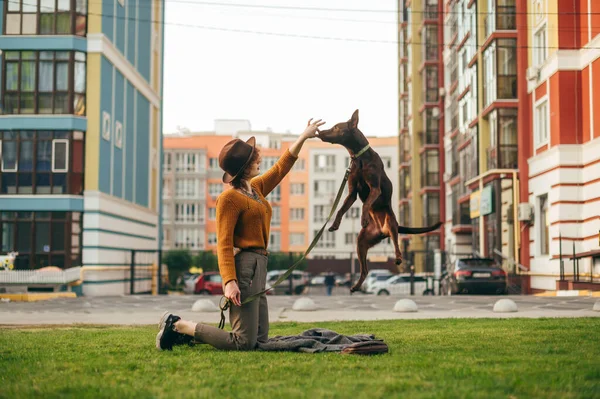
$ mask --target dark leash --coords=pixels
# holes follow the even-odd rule
[[[306,257],[316,245],[335,211],[339,203],[349,176],[350,171],[350,167],[348,167],[345,173],[343,181],[339,189],[329,214],[324,224],[318,232],[300,259],[297,260],[284,274],[280,276],[274,284],[269,288],[261,291],[246,298],[242,303],[243,305],[253,301],[274,288],[287,279],[295,269]],[[218,328],[223,329],[225,325],[225,316],[224,312],[230,308],[231,302],[228,298],[222,296],[219,303],[219,307],[221,310],[221,316]]]

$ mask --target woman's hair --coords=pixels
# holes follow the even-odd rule
[[[229,184],[235,188],[242,188],[242,181],[248,179],[250,174],[251,166],[255,163],[261,161],[260,150],[256,147],[251,158],[246,166],[245,170],[241,173],[233,180]]]

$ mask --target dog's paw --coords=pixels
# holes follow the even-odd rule
[[[334,223],[329,227],[328,231],[331,232],[335,231],[339,229],[339,225],[341,224],[338,223]]]
[[[402,257],[397,257],[395,261],[395,264],[398,265],[402,264]]]

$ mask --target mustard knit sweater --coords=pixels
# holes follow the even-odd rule
[[[281,181],[287,174],[297,159],[287,150],[280,158],[275,165],[262,175],[251,180],[251,185],[260,198],[260,202],[250,198],[237,190],[233,189],[226,190],[218,197],[216,207],[217,241],[217,252],[219,269],[224,285],[233,280],[237,280],[234,259],[234,247],[242,249],[249,248],[267,248],[270,235],[270,223],[272,215],[272,209],[269,203],[265,198]]]

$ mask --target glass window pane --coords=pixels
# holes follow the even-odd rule
[[[84,36],[86,35],[87,27],[87,17],[85,16],[78,16],[76,17],[75,28],[75,34],[79,36]]]
[[[53,141],[53,171],[67,171],[67,152],[68,154],[67,146],[67,142],[61,141]]]
[[[6,223],[2,223],[1,228],[2,235],[1,240],[2,244],[0,250],[0,251],[5,252],[10,252],[14,250],[14,224],[5,222]]]
[[[59,11],[70,11],[70,0],[58,0],[58,7],[57,7]]]
[[[87,0],[76,0],[76,12],[82,14],[87,14]]]
[[[53,60],[54,58],[54,52],[52,51],[40,51],[39,56],[40,60]]]
[[[50,177],[51,173],[47,172],[36,172],[36,194],[48,195],[53,193],[52,192],[50,181]]]
[[[18,63],[14,62],[6,62],[6,90],[14,90],[14,91],[18,90]]]
[[[74,55],[74,59],[77,61],[86,61],[86,54],[82,52],[75,52]]]
[[[17,35],[21,33],[21,14],[7,14],[6,19],[6,34],[8,35],[15,34]]]
[[[13,171],[17,169],[17,143],[14,141],[2,141],[2,166],[1,171]]]
[[[61,62],[56,64],[56,91],[68,91],[68,63]]]
[[[66,194],[67,192],[67,184],[66,173],[53,173],[52,177],[53,181],[53,185],[52,194]]]
[[[75,94],[74,97],[74,109],[73,113],[76,115],[85,115],[85,95]]]
[[[22,141],[20,145],[19,167],[19,171],[33,171],[33,141]]]
[[[35,62],[26,61],[28,62],[22,62],[21,67],[21,91],[35,91]]]
[[[20,8],[21,0],[16,0],[12,1],[8,1],[8,11],[20,11]]]
[[[30,173],[19,173],[17,177],[17,194],[33,194],[33,175]]]
[[[65,256],[62,254],[52,254],[51,257],[50,265],[53,266],[61,268],[65,268]]]
[[[8,52],[4,52],[5,59],[8,60],[18,60],[19,58],[19,52],[17,51],[6,51]]]
[[[46,253],[50,252],[50,222],[36,222],[35,229],[35,245],[36,253]]]
[[[53,62],[44,61],[46,62],[40,62],[39,69],[39,81],[38,88],[39,86],[39,91],[44,92],[52,92],[54,89],[53,79],[54,73],[54,66]]]
[[[67,34],[71,33],[71,23],[70,14],[68,13],[59,13],[61,14],[56,14],[56,34]]]
[[[54,21],[55,15],[53,14],[41,14],[40,17],[40,33],[41,35],[48,34],[53,34],[54,32]]]
[[[68,96],[68,94],[56,94],[55,97],[55,102],[54,113],[57,114],[65,114],[69,113]]]
[[[56,51],[55,54],[57,60],[69,60],[70,56],[69,52],[67,51]]]
[[[80,93],[81,93],[85,92],[86,74],[86,64],[83,62],[76,62],[74,67],[75,69],[74,74],[75,72],[75,92]]]
[[[27,253],[31,252],[31,232],[32,222],[18,222],[17,227],[16,250],[19,252]]]
[[[52,251],[63,251],[65,248],[65,222],[60,222],[52,221]]]
[[[43,13],[53,13],[55,10],[55,0],[41,0],[40,7],[40,12]]]
[[[23,19],[22,34],[26,35],[29,34],[36,34],[37,32],[37,14],[23,14]]]
[[[38,94],[38,113],[41,114],[52,114],[53,112],[53,94],[51,93],[42,93]]]
[[[37,12],[38,4],[38,0],[23,0],[22,3],[22,12],[25,13],[35,13]]]
[[[21,54],[21,59],[24,60],[35,60],[36,58],[36,52],[32,51],[22,51]]]
[[[52,141],[43,141],[38,141],[37,146],[36,167],[36,171],[51,171],[52,149]]]
[[[35,111],[34,94],[32,93],[29,94],[23,93],[20,96],[20,113],[23,114],[33,114]]]
[[[12,195],[17,194],[16,181],[16,173],[10,173],[4,172],[1,180],[2,184],[0,188],[2,194],[8,194]]]

